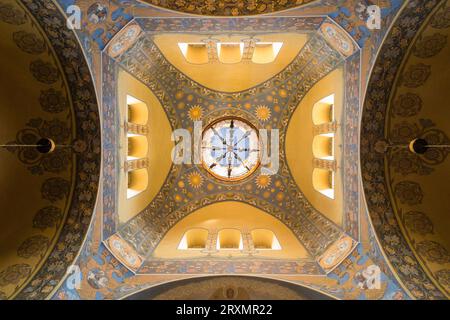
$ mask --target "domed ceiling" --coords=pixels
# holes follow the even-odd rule
[[[305,94],[319,80],[344,62],[347,52],[339,52],[340,44],[322,33],[321,25],[332,28],[350,49],[350,54],[357,50],[355,44],[330,22],[325,23],[323,18],[300,18],[244,20],[237,26],[229,20],[213,20],[184,18],[163,20],[139,19],[135,25],[129,25],[106,50],[113,56],[122,69],[131,74],[152,90],[162,103],[173,129],[186,128],[193,133],[194,121],[203,121],[205,126],[223,117],[235,117],[244,119],[256,127],[265,129],[280,128],[280,140],[284,150],[286,130],[292,114]],[[116,226],[117,230],[106,239],[105,243],[116,256],[133,271],[144,274],[167,273],[187,265],[191,273],[199,273],[214,266],[214,273],[223,272],[225,266],[236,272],[273,273],[321,273],[332,270],[354,246],[355,242],[343,229],[344,222],[352,231],[352,223],[343,218],[336,225],[315,208],[302,193],[293,179],[286,161],[285,152],[281,150],[279,172],[273,176],[260,175],[260,171],[241,181],[230,184],[215,178],[198,165],[173,165],[160,191],[144,210],[126,223]],[[295,31],[308,37],[307,42],[288,66],[274,76],[251,88],[230,93],[207,88],[189,78],[170,63],[158,46],[153,35],[164,30],[173,34],[204,29],[205,24],[214,35],[226,31],[248,37],[271,32],[273,37],[275,32]],[[195,261],[175,259],[161,260],[154,256],[154,252],[165,234],[183,218],[208,205],[224,201],[235,201],[247,203],[274,216],[291,229],[307,252],[303,259],[293,260],[264,261],[264,257],[238,257],[223,264],[214,263],[221,257],[207,256]],[[136,25],[143,30],[138,37],[128,37],[128,30],[133,30]],[[116,250],[117,245],[126,248],[128,258],[133,257],[133,263]],[[333,243],[343,243],[343,252],[334,253]],[[333,261],[328,264],[329,249],[333,254]],[[166,144],[171,137],[167,136],[160,144]],[[246,214],[236,206],[230,209]],[[286,44],[286,51],[290,50],[289,40]],[[170,55],[181,54],[179,49],[178,53],[171,51]],[[181,36],[179,41],[184,41],[186,36]],[[273,264],[274,271],[267,270]],[[205,70],[210,77],[212,72]]]
[[[253,277],[209,277],[207,278],[197,278],[193,280],[185,280],[154,287],[135,294],[126,298],[128,300],[330,300],[331,298],[313,290],[285,282],[277,282],[272,280]]]
[[[1,148],[0,199],[0,297],[5,298],[38,298],[37,288],[49,295],[65,274],[68,266],[72,263],[80,248],[92,216],[97,194],[100,159],[100,140],[98,108],[90,74],[81,50],[73,33],[61,30],[66,21],[55,5],[47,3],[45,7],[34,6],[30,7],[17,1],[2,1],[0,5],[1,55],[0,63],[3,76],[0,92],[2,125],[0,129],[0,144],[7,144],[6,148]],[[21,147],[35,144],[42,138],[52,139],[56,145],[54,152],[41,154],[35,147]],[[49,15],[53,20],[49,25]]]
[[[148,6],[143,1],[74,1],[82,11],[82,28],[76,32],[82,42],[93,73],[101,87],[103,130],[103,180],[98,214],[76,264],[82,272],[80,288],[73,288],[70,277],[61,284],[53,299],[118,299],[160,284],[207,275],[246,275],[259,276],[309,287],[337,298],[354,299],[409,298],[385,262],[364,212],[358,180],[358,127],[361,86],[370,67],[371,60],[386,30],[400,7],[400,2],[383,3],[383,29],[372,33],[366,26],[365,16],[360,12],[362,4],[324,1],[267,3],[263,1],[248,4],[211,2],[208,6],[221,8],[209,17],[194,16],[206,8],[200,4],[195,8],[201,11],[181,15],[163,9],[172,2],[161,2]],[[181,129],[183,133],[199,133],[200,141],[204,129],[225,118],[236,119],[257,128],[279,133],[280,152],[279,163],[256,163],[256,170],[238,181],[227,181],[227,169],[220,179],[209,173],[204,164],[175,164],[166,160],[173,145],[179,142],[171,136],[173,130]],[[314,161],[314,135],[334,136],[333,159]],[[322,100],[333,106],[334,123],[313,126],[313,107]],[[314,169],[335,173],[321,182],[335,186],[334,194],[314,192]],[[292,7],[288,17],[275,16],[230,18],[232,16],[274,12]],[[130,110],[146,105],[147,120],[130,123]],[[267,48],[282,48],[269,61],[255,56],[258,40],[262,45],[257,50],[268,52]],[[274,232],[270,251],[259,246],[256,235],[267,235],[267,230]],[[237,163],[247,147],[237,152],[227,141],[226,154],[238,153],[236,159],[227,159],[221,166]],[[261,174],[261,168],[276,170],[274,175]],[[145,151],[136,153],[137,140]],[[129,192],[127,185],[137,187]],[[217,18],[212,15],[231,16]]]
[[[92,232],[93,243],[86,246],[79,259],[80,267],[88,272],[80,290],[71,290],[63,284],[55,298],[62,299],[84,297],[117,298],[154,283],[200,276],[204,274],[262,275],[276,279],[296,279],[306,276],[318,281],[343,281],[345,266],[355,264],[355,274],[382,270],[359,248],[359,188],[356,182],[357,162],[356,143],[359,95],[360,52],[357,43],[328,17],[256,18],[239,19],[171,18],[144,18],[133,19],[103,50],[101,70],[103,81],[104,129],[104,158],[103,213]],[[279,129],[280,144],[279,171],[274,175],[261,175],[261,168],[246,178],[233,183],[217,179],[198,164],[172,165],[164,182],[155,182],[152,187],[160,188],[156,195],[141,199],[142,210],[128,212],[128,205],[142,196],[115,201],[122,186],[127,180],[122,161],[127,160],[119,155],[127,152],[126,142],[115,145],[127,135],[117,123],[122,123],[127,106],[123,94],[127,89],[129,94],[147,105],[151,117],[164,111],[172,129],[185,129],[192,134],[196,130],[194,121],[203,121],[203,129],[225,117],[240,119],[259,129]],[[198,41],[205,39],[227,39],[231,33],[233,40],[259,38],[274,41],[283,40],[283,46],[275,63],[263,68],[242,64],[253,76],[240,82],[238,87],[224,87],[224,80],[233,84],[240,72],[223,75],[217,69],[223,68],[218,61],[200,66],[187,64],[179,43]],[[336,121],[342,125],[337,142],[335,167],[338,192],[335,199],[318,209],[326,196],[307,197],[299,186],[301,181],[308,179],[306,185],[312,189],[312,172],[314,168],[312,155],[314,131],[339,130],[333,127],[302,130],[302,122],[312,122],[312,104],[335,93]],[[255,227],[274,231],[281,246],[279,251],[258,251],[251,239]],[[207,230],[204,249],[185,251],[179,248],[189,228]],[[240,231],[242,247],[227,251],[218,250],[220,233],[224,229]],[[290,152],[295,154],[301,150],[307,152],[305,171],[290,171],[288,145]],[[372,291],[372,296],[382,296],[400,289],[384,275],[390,271],[383,266],[383,289]],[[162,149],[171,144],[170,131],[155,142]],[[293,135],[304,135],[302,142],[286,139],[288,130]],[[354,291],[349,282],[346,294],[359,297],[363,291]],[[294,113],[308,95],[303,113]],[[155,169],[150,161],[145,167],[150,176]],[[293,115],[300,120],[300,125],[291,123]],[[148,94],[138,93],[143,84]],[[370,281],[363,276],[360,281]]]
[[[449,35],[450,29],[450,1],[432,2],[418,14],[416,10],[405,11],[391,32],[382,50],[371,81],[364,111],[361,136],[362,150],[362,173],[366,191],[366,198],[373,221],[389,259],[408,288],[418,298],[441,298],[449,293],[450,251],[448,234],[449,222],[447,214],[450,209],[448,200],[449,194],[448,184],[450,171],[448,159],[448,148],[442,148],[438,145],[449,145],[449,112],[448,108],[450,57]],[[418,138],[426,140],[428,144],[438,146],[429,149],[423,154],[415,154],[406,147],[411,141]],[[404,40],[400,43],[398,39],[404,36]],[[381,120],[373,123],[374,118]]]
[[[20,95],[10,81],[2,89],[2,117],[11,118],[10,128],[0,128],[3,143],[31,141],[29,132],[55,140],[56,151],[29,164],[31,153],[12,146],[2,151],[2,160],[31,187],[28,193],[11,172],[0,173],[2,192],[10,198],[27,194],[17,204],[2,200],[2,212],[21,212],[20,219],[12,219],[8,228],[21,231],[3,234],[0,252],[0,282],[1,298],[61,299],[184,298],[183,291],[195,291],[200,298],[265,298],[302,299],[330,297],[340,299],[445,299],[448,237],[444,235],[446,204],[435,200],[445,196],[445,189],[432,185],[434,175],[442,177],[447,173],[445,152],[429,152],[417,158],[395,156],[405,151],[394,147],[417,135],[437,144],[447,143],[445,99],[428,93],[434,86],[444,90],[447,75],[433,71],[447,66],[447,1],[380,1],[382,28],[373,30],[367,25],[367,8],[373,1],[214,1],[54,0],[20,1],[0,0],[0,26],[13,36],[1,40],[3,52],[21,62],[10,71],[28,94]],[[76,4],[82,12],[79,30],[68,31],[61,12]],[[200,142],[199,156],[179,164],[185,152],[173,147]],[[268,151],[264,160],[253,161],[249,154]],[[68,164],[62,171],[49,171],[46,160],[52,165]],[[27,111],[16,116],[15,101]],[[53,158],[65,152],[70,155],[65,162]],[[367,92],[361,129],[360,121],[366,86]],[[95,92],[102,106],[98,115]],[[247,136],[252,144],[239,144]],[[24,23],[13,22],[25,14]],[[98,137],[101,116],[102,142]],[[279,136],[279,157],[275,151]],[[3,61],[4,69],[14,67]],[[412,167],[421,169],[412,175]]]

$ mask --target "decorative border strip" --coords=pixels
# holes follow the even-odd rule
[[[76,155],[76,165],[77,169],[75,186],[70,207],[67,218],[63,226],[57,243],[40,269],[24,288],[16,297],[16,299],[45,299],[64,277],[67,269],[73,261],[67,257],[76,257],[81,247],[90,225],[95,208],[97,196],[101,162],[101,136],[99,112],[96,95],[91,75],[82,50],[74,33],[66,29],[66,19],[53,2],[49,0],[20,0],[36,19],[52,44],[59,61],[64,68],[65,74],[71,93],[71,98],[73,102],[76,131],[76,138],[73,149]],[[89,124],[89,129],[83,129],[85,124]]]
[[[102,53],[102,113],[103,119],[102,126],[103,145],[102,143],[103,153],[103,214],[102,239],[106,239],[115,233],[118,225],[117,208],[117,178],[118,174],[117,159],[118,158],[116,145],[117,137],[117,127],[118,123],[117,116],[117,78],[118,68],[116,62],[105,53]]]
[[[362,178],[369,212],[375,229],[386,254],[399,277],[414,297],[421,299],[445,299],[445,295],[435,286],[421,266],[408,244],[395,217],[390,198],[387,184],[384,173],[384,155],[376,152],[376,144],[384,139],[385,122],[373,119],[385,119],[390,96],[392,89],[392,81],[398,72],[412,42],[418,31],[435,6],[439,4],[440,0],[431,0],[427,1],[411,0],[400,15],[381,49],[370,79],[363,111],[361,126],[361,164]],[[409,273],[411,267],[415,269],[415,274]],[[401,267],[409,265],[407,269]]]

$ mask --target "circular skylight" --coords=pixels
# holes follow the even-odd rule
[[[259,139],[257,131],[250,123],[240,118],[228,117],[214,122],[204,130],[202,140],[202,158],[203,164],[207,171],[217,178],[227,181],[234,181],[246,178],[256,170],[259,164]]]

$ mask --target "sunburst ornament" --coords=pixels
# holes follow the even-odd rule
[[[268,187],[271,183],[271,178],[270,176],[261,174],[261,175],[258,176],[256,180],[256,184],[259,189],[264,189]]]
[[[256,116],[259,120],[264,121],[265,121],[269,120],[271,116],[271,112],[269,108],[268,107],[264,105],[261,105],[257,107],[255,113],[256,111]]]
[[[201,119],[203,115],[203,109],[200,105],[196,105],[192,107],[189,110],[188,114],[189,118],[193,121],[197,121]]]
[[[192,172],[188,177],[188,182],[191,187],[195,189],[196,189],[200,188],[203,184],[203,178],[199,173],[195,172]]]

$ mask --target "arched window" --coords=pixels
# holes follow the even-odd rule
[[[313,154],[315,158],[329,160],[333,160],[334,158],[334,136],[333,132],[328,134],[323,134],[315,136],[313,140]]]
[[[127,195],[127,199],[131,198],[137,195],[147,189],[149,180],[148,177],[148,173],[147,169],[143,168],[145,169],[139,169],[128,172],[128,182]]]
[[[149,181],[147,168],[148,164],[148,140],[146,135],[148,131],[147,123],[149,114],[147,105],[140,100],[127,94],[127,109],[125,123],[125,130],[127,146],[126,162],[124,167],[127,175],[127,200],[139,194],[147,189]]]
[[[208,230],[199,228],[195,228],[195,229],[188,230],[184,235],[178,247],[179,250],[196,249],[205,249],[206,247],[208,236]]]
[[[128,134],[128,160],[133,160],[141,158],[147,157],[148,153],[148,144],[147,137],[139,135]]]
[[[181,51],[187,62],[194,64],[205,64],[209,62],[208,48],[206,44],[207,43],[203,43],[199,42],[201,43],[179,43],[178,45]]]
[[[230,64],[237,63],[241,62],[243,54],[244,47],[244,43],[242,42],[237,42],[235,43],[218,43],[217,48],[217,49],[219,60],[222,63]]]
[[[313,106],[312,112],[312,116],[313,124],[316,125],[321,125],[326,123],[330,123],[334,121],[334,94],[324,98],[318,102]]]
[[[225,249],[236,249],[241,250],[243,249],[243,245],[242,236],[240,231],[236,229],[224,229],[220,231],[219,231],[218,235],[217,244],[217,248],[218,250]]]
[[[334,171],[318,168],[313,169],[312,178],[313,188],[325,196],[331,199],[334,199]]]
[[[265,64],[273,62],[275,60],[279,53],[283,44],[282,42],[257,42],[255,45],[254,51],[253,53],[252,62],[258,64]]]
[[[148,110],[147,105],[143,102],[129,95],[127,96],[128,118],[128,122],[140,125],[146,125],[148,121]]]
[[[271,230],[263,229],[256,229],[251,232],[254,248],[257,249],[262,249],[281,250],[281,247],[279,242],[275,235]]]
[[[313,132],[314,136],[312,143],[312,149],[314,158],[313,163],[314,168],[312,172],[312,181],[314,189],[330,199],[334,199],[334,177],[336,168],[335,147],[335,135],[337,128],[334,116],[334,111],[335,95],[331,94],[314,104],[312,111]]]

